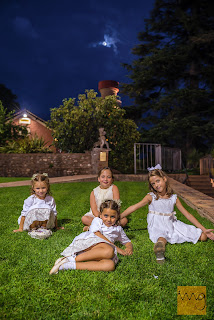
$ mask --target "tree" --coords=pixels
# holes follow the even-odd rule
[[[140,57],[133,61],[132,65],[123,64],[130,73],[132,84],[123,84],[123,92],[135,99],[136,107],[129,108],[129,114],[131,109],[133,118],[139,117],[142,130],[142,140],[166,145],[180,147],[185,155],[195,149],[203,152],[212,144],[214,137],[214,80],[213,76],[214,68],[214,11],[213,3],[208,0],[201,1],[197,0],[156,0],[150,19],[146,20],[146,27],[144,32],[139,33],[140,44],[133,48],[133,53]]]
[[[12,122],[12,118],[13,112],[10,112],[8,113],[6,108],[4,108],[2,103],[0,99],[0,147],[4,147],[11,141],[17,140],[17,139],[26,137],[28,133],[26,127],[24,126],[18,125],[14,125]]]
[[[114,168],[124,172],[130,171],[133,166],[133,144],[139,140],[139,135],[136,124],[131,120],[124,118],[125,111],[117,105],[117,98],[114,96],[109,96],[104,99],[100,97],[97,97],[97,93],[93,90],[86,90],[85,93],[78,96],[78,100],[76,105],[75,99],[64,99],[63,104],[56,108],[51,109],[51,120],[47,123],[52,130],[56,148],[62,151],[76,153],[92,149],[95,142],[98,141],[99,133],[98,129],[104,126],[111,150],[110,155],[110,163]]]
[[[0,84],[0,101],[1,99],[3,106],[7,109],[8,113],[10,111],[16,111],[20,109],[20,105],[19,104],[16,100],[17,100],[17,96],[15,94],[14,95],[10,89],[6,88],[4,84]]]

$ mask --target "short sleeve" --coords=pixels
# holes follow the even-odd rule
[[[117,241],[121,242],[123,245],[124,245],[129,242],[131,242],[131,240],[129,239],[121,226],[119,226],[119,233]]]
[[[30,208],[33,204],[34,201],[32,196],[29,197],[25,200],[24,201],[23,210],[21,212],[21,216],[26,216]]]
[[[52,210],[55,216],[57,215],[56,204],[54,198],[52,198],[51,207]]]
[[[170,197],[173,199],[173,203],[175,206],[177,199],[177,194],[174,194]]]
[[[93,232],[101,231],[99,232],[103,233],[101,227],[102,223],[102,219],[101,219],[97,217],[93,219],[89,229],[89,231],[95,233]]]

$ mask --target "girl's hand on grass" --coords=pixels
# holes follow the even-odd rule
[[[58,227],[55,229],[60,230],[60,229],[64,230],[64,227]]]
[[[214,241],[214,232],[213,234],[214,229],[207,229],[203,232],[207,235],[208,238]]]
[[[126,254],[127,256],[127,252],[126,251],[122,249],[117,247],[117,252],[120,254],[125,256]]]
[[[21,228],[13,230],[13,232],[23,232],[23,229],[19,229]]]
[[[126,248],[125,251],[127,255],[132,255],[133,254],[133,250],[130,248]]]

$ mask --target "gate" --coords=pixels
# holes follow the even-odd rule
[[[137,173],[146,171],[148,167],[150,167],[154,166],[159,163],[162,166],[163,170],[170,171],[174,171],[181,170],[181,150],[176,148],[172,148],[164,147],[159,144],[145,143],[135,143],[134,146],[134,173],[137,174]]]

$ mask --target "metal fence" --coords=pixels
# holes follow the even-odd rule
[[[135,143],[134,146],[134,173],[136,174],[147,170],[148,167],[150,167],[154,166],[159,163],[162,166],[163,170],[170,171],[174,171],[181,170],[182,166],[181,155],[181,150],[176,148],[172,148],[164,147],[159,144],[147,143]]]

